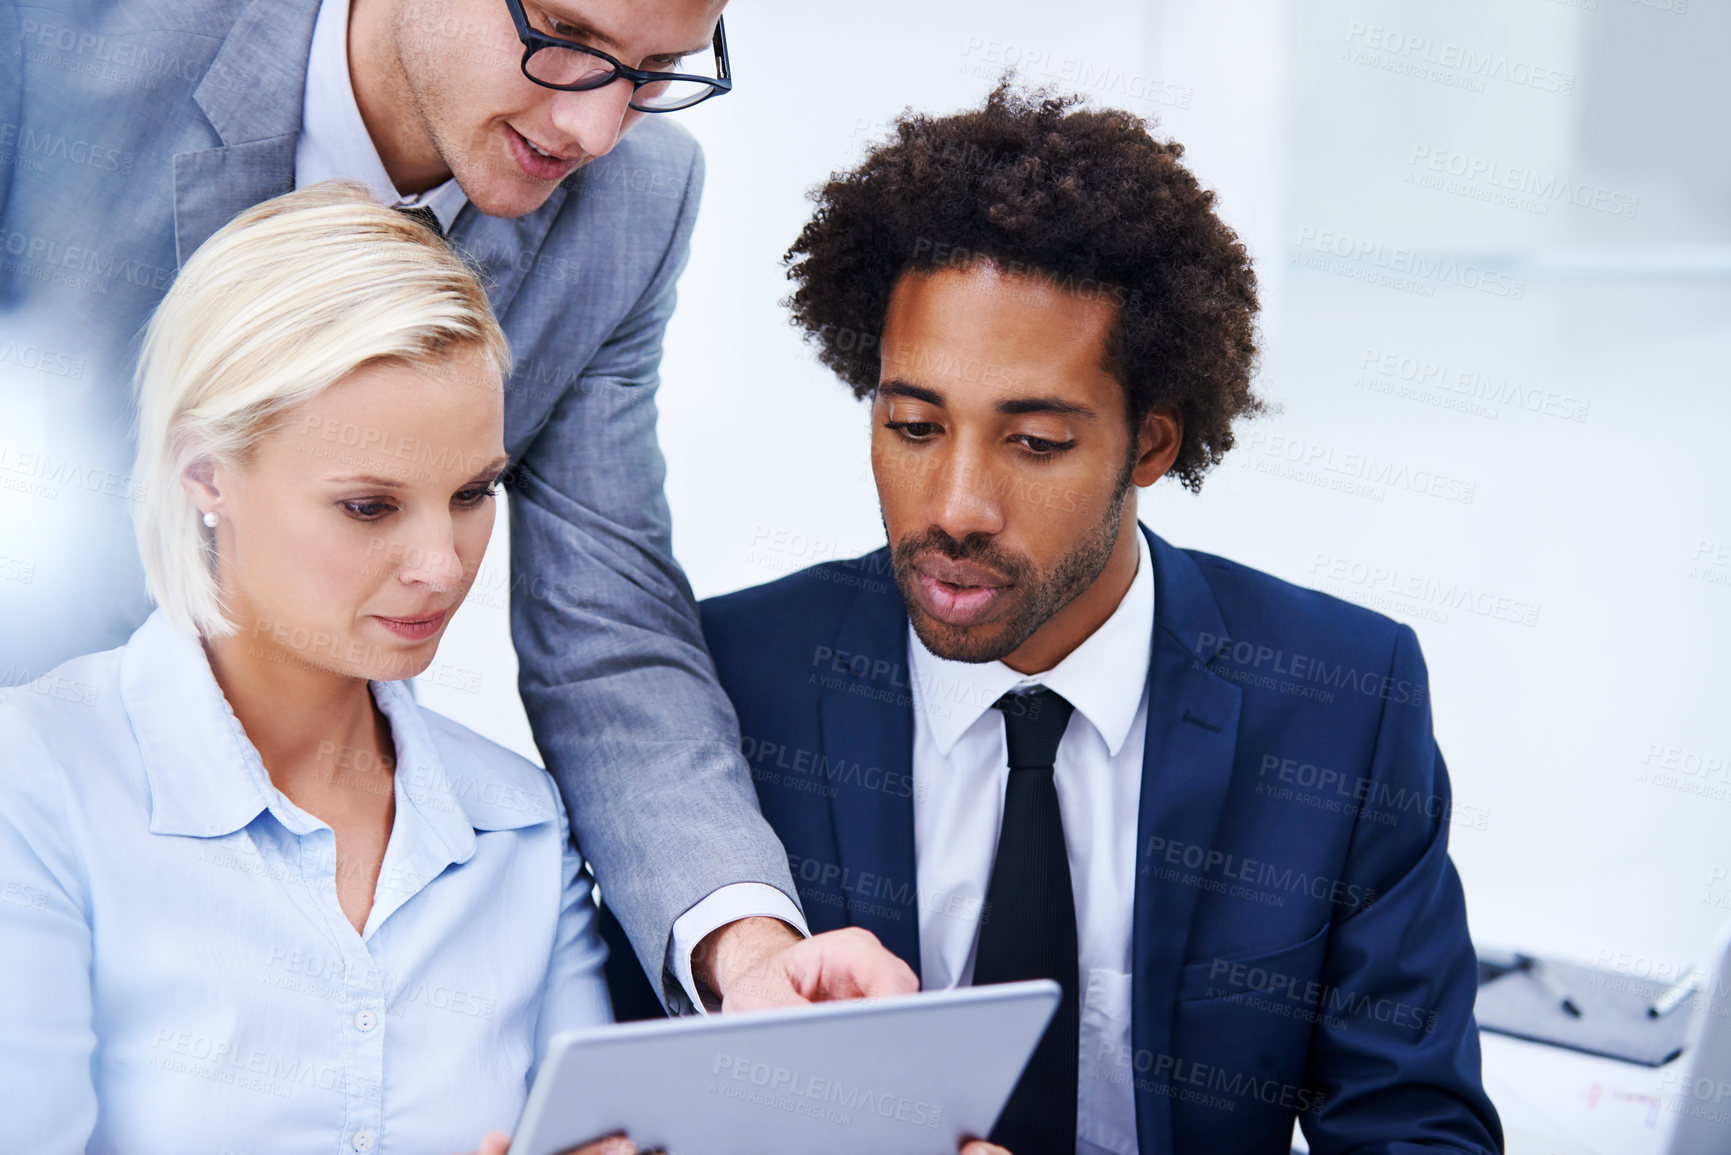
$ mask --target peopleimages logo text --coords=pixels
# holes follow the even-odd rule
[[[1427,253],[1419,249],[1402,246],[1387,246],[1381,241],[1332,230],[1301,226],[1295,244],[1299,250],[1344,259],[1424,282],[1444,283],[1502,298],[1521,301],[1524,297],[1527,279],[1487,268],[1472,260]]]
[[[939,1105],[897,1094],[877,1091],[827,1078],[818,1077],[740,1056],[720,1054],[715,1061],[711,1074],[753,1085],[771,1092],[866,1114],[872,1114],[934,1129],[940,1125],[943,1111]]]

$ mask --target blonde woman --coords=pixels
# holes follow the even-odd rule
[[[424,671],[475,577],[493,525],[509,353],[477,278],[434,234],[351,185],[328,183],[267,201],[238,217],[197,250],[149,324],[139,366],[138,542],[157,609],[122,648],[76,659],[0,698],[0,1151],[7,1155],[376,1152],[428,1155],[480,1143],[481,1155],[501,1155],[550,1035],[611,1019],[594,905],[559,794],[542,769],[417,704],[400,680]],[[634,1151],[617,1135],[585,1147],[580,1155]],[[1000,1152],[977,1141],[963,1155]]]
[[[593,905],[558,792],[541,769],[418,705],[400,680],[425,669],[475,576],[494,521],[508,350],[476,276],[429,231],[350,186],[322,185],[259,204],[197,251],[149,325],[139,368],[138,540],[157,610],[123,648],[76,659],[0,702],[0,1151],[41,1153],[446,1152],[514,1123],[545,1040],[557,1030],[610,1019]]]

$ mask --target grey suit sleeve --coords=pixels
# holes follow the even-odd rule
[[[701,157],[693,165],[671,242],[664,252],[643,254],[660,264],[646,291],[564,395],[516,465],[511,485],[512,633],[520,662],[520,692],[540,751],[563,794],[578,844],[594,869],[602,896],[616,914],[665,1002],[676,985],[663,971],[673,923],[683,912],[723,885],[764,882],[797,899],[781,845],[760,813],[739,745],[737,721],[705,647],[692,591],[672,555],[670,518],[663,490],[665,471],[656,436],[656,392],[664,329],[674,307],[676,280],[686,260],[701,187]]]

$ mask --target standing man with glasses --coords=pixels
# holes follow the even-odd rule
[[[0,348],[26,351],[0,360],[0,553],[28,563],[33,581],[0,583],[0,685],[30,681],[72,655],[121,645],[149,612],[130,527],[131,371],[137,334],[191,252],[235,214],[269,197],[332,177],[354,180],[438,230],[482,271],[517,364],[506,386],[506,446],[511,458],[511,616],[522,695],[537,743],[567,802],[576,838],[656,991],[674,1010],[762,1005],[912,989],[912,973],[863,931],[806,940],[784,851],[758,813],[730,705],[716,683],[687,582],[673,558],[654,407],[662,340],[698,207],[703,171],[697,144],[667,116],[732,88],[719,0],[60,0],[51,7],[0,0]],[[324,429],[332,458],[367,440],[367,430]],[[438,455],[440,446],[399,446],[403,456]]]

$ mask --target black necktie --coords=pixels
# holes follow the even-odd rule
[[[1055,756],[1074,707],[1052,690],[1041,687],[1026,694],[1006,694],[993,705],[1004,713],[1009,769],[999,841],[986,897],[986,913],[980,929],[973,980],[975,985],[1043,978],[1056,980],[1062,988],[1062,1001],[989,1138],[1019,1155],[1046,1155],[1074,1151],[1077,1122],[1079,1027],[1078,940],[1075,907],[1054,773]]]
[[[437,235],[443,238],[445,234],[440,220],[431,208],[423,204],[421,205],[397,205],[392,207],[405,215],[416,219],[429,228]]]

